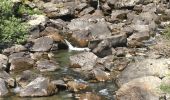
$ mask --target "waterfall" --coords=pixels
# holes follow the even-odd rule
[[[73,47],[70,42],[65,39],[64,40],[68,46],[70,52],[71,51],[90,51],[90,49],[88,48],[83,48]]]

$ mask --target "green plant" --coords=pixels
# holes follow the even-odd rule
[[[37,14],[42,14],[42,13],[39,9],[35,8],[33,9],[29,7],[27,7],[24,5],[20,5],[19,8],[18,13],[21,14],[26,14],[30,15]]]
[[[168,26],[165,31],[164,34],[167,39],[170,39],[170,26]]]
[[[160,88],[163,92],[168,93],[170,93],[170,85],[165,84],[161,84]]]

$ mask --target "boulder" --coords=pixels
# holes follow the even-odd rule
[[[168,66],[167,61],[169,60],[165,59],[161,58],[163,59],[147,59],[139,61],[133,62],[135,63],[130,63],[121,73],[118,78],[117,82],[119,86],[120,86],[132,80],[132,79],[148,76],[152,76],[163,77],[167,75],[168,73]]]
[[[20,91],[19,96],[24,97],[35,97],[48,96],[52,95],[56,93],[56,87],[52,84],[51,84],[49,79],[43,77],[39,77],[37,78],[28,84],[25,88]]]
[[[26,57],[29,57],[29,54],[25,52],[20,52],[16,53],[12,53],[9,57],[9,63],[13,62],[11,61],[18,58]]]
[[[98,57],[94,54],[90,52],[82,52],[84,53],[80,53],[72,56],[70,56],[69,60],[70,58],[70,67],[75,68],[81,68],[83,70],[87,71],[92,70],[96,63],[96,61]]]
[[[38,38],[35,42],[33,46],[31,51],[37,52],[42,51],[49,51],[51,48],[53,44],[53,39],[52,39],[48,37],[40,37],[42,38]]]
[[[2,80],[0,77],[0,96],[4,96],[8,94],[8,90],[5,82],[3,78]]]
[[[15,45],[11,47],[3,50],[3,53],[6,54],[10,54],[20,52],[28,50],[23,46],[21,45]]]
[[[92,70],[92,72],[94,75],[95,79],[97,79],[99,81],[105,81],[110,79],[110,74],[109,73],[104,71],[99,68],[94,68],[96,69]]]
[[[77,81],[69,81],[67,84],[68,87],[70,91],[78,92],[78,91],[82,90],[87,89],[88,85],[84,83],[81,83]]]
[[[35,26],[42,25],[43,26],[47,23],[48,19],[45,15],[32,15],[28,21],[28,24],[32,26],[32,27]]]
[[[161,79],[157,78],[159,77],[150,76],[146,76],[146,77],[137,78],[128,82],[128,83],[123,84],[117,92],[116,90],[116,99],[119,100],[159,100],[159,99],[161,96],[162,95],[161,92],[158,87],[161,85]]]
[[[7,68],[8,61],[8,57],[6,55],[0,54],[0,70]]]
[[[23,72],[21,71],[27,70],[33,67],[34,63],[34,62],[35,61],[30,58],[25,57],[21,57],[19,58],[13,59],[11,62],[10,70],[18,73],[19,72]]]
[[[59,67],[58,63],[55,62],[51,60],[40,60],[36,62],[37,66],[37,70],[38,69],[42,72],[50,71],[54,71],[58,69],[59,69]]]
[[[42,76],[40,75],[35,73],[29,70],[24,70],[26,71],[23,71],[20,75],[16,76],[16,82],[20,85],[18,86],[24,87],[28,86],[27,85],[38,77]]]

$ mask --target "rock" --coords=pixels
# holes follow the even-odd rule
[[[127,18],[127,13],[130,11],[126,10],[112,10],[111,19],[111,20],[115,22],[116,21],[120,21],[128,19]]]
[[[63,41],[63,38],[60,34],[59,30],[52,27],[46,27],[44,31],[40,33],[42,36],[47,36],[51,38],[56,42],[60,42]]]
[[[82,16],[88,14],[92,14],[94,12],[94,8],[93,7],[89,7],[87,8],[86,8],[82,11],[80,12],[80,16]]]
[[[81,11],[88,6],[87,3],[80,3],[80,4],[76,6],[76,10]]]
[[[66,27],[67,23],[61,19],[50,19],[51,25],[52,26],[56,28],[57,29],[61,30]]]
[[[8,61],[8,57],[6,55],[0,54],[0,70],[2,70],[6,68],[7,68]]]
[[[87,84],[78,82],[76,81],[69,81],[67,84],[67,85],[69,89],[70,90],[75,92],[79,92],[78,91],[86,89],[88,86]]]
[[[122,8],[129,7],[133,7],[141,1],[142,0],[117,0],[114,5],[115,5],[116,8]]]
[[[13,62],[12,61],[12,60],[23,57],[29,57],[29,54],[25,52],[19,52],[17,53],[12,53],[9,57],[9,63]]]
[[[56,85],[56,87],[60,90],[65,90],[67,88],[67,84],[62,80],[55,80],[51,82],[52,84]]]
[[[3,50],[3,53],[6,54],[10,54],[20,52],[28,50],[23,46],[21,45],[15,45],[11,47]]]
[[[34,52],[36,53],[32,53],[30,54],[31,58],[32,59],[37,61],[43,59],[50,59],[49,54],[50,56],[50,53],[44,52]]]
[[[37,66],[37,70],[38,69],[42,72],[50,71],[54,71],[58,69],[59,69],[59,67],[58,63],[55,62],[51,60],[41,60],[36,62]]]
[[[80,53],[72,56],[70,56],[69,60],[70,58],[70,64],[72,68],[81,68],[83,70],[87,71],[92,70],[94,66],[96,63],[96,61],[98,57],[94,54],[90,52],[82,52],[84,53]]]
[[[34,44],[31,51],[37,51],[35,52],[44,51],[49,51],[51,48],[53,43],[53,39],[52,39],[48,37],[42,37],[38,39],[37,39]]]
[[[42,76],[40,75],[35,73],[29,70],[25,70],[27,71],[23,71],[22,74],[17,76],[16,79],[17,83],[22,87],[26,87],[30,82],[36,79],[36,78]]]
[[[119,57],[125,57],[126,54],[124,48],[118,47],[120,48],[117,48],[116,56]]]
[[[123,85],[121,87],[116,93],[116,99],[119,100],[159,100],[159,99],[161,95],[161,93],[160,93],[158,88],[161,84],[161,79],[158,78],[153,76],[146,76],[148,77],[143,77],[132,80],[130,82],[126,83]]]
[[[98,68],[96,68],[92,71],[94,74],[95,78],[99,81],[105,81],[110,79],[110,74]]]
[[[21,57],[19,58],[13,59],[11,62],[10,70],[18,73],[19,72],[26,70],[27,70],[33,67],[34,63],[34,62],[35,61],[30,58],[25,57]]]
[[[0,71],[0,78],[4,79],[7,84],[7,86],[12,87],[16,86],[15,85],[15,79],[10,76],[6,71]]]
[[[8,94],[8,90],[6,86],[6,84],[4,80],[0,78],[0,96],[4,96]]]
[[[44,26],[48,20],[48,18],[44,15],[32,15],[29,21],[28,22],[29,25],[34,26],[40,25]]]
[[[48,96],[52,95],[56,93],[56,87],[52,84],[50,83],[49,79],[43,77],[39,77],[37,78],[31,82],[23,89],[21,91],[19,94],[19,96],[24,97],[35,97]]]
[[[145,40],[147,40],[151,37],[150,36],[149,32],[136,32],[132,34],[128,39],[130,41],[134,41],[135,40],[139,42],[141,42]]]
[[[144,59],[146,60],[137,61],[134,63],[129,64],[122,72],[118,78],[117,82],[119,86],[120,86],[132,80],[132,79],[148,76],[157,76],[161,78],[162,77],[166,76],[168,73],[168,68],[167,59]]]
[[[77,30],[79,31],[74,31],[71,36],[71,39],[74,43],[75,41],[75,45],[76,44],[80,47],[86,47],[87,46],[89,41],[91,38],[91,33],[89,31],[85,30]]]
[[[80,94],[78,98],[80,98],[77,100],[103,100],[103,98],[93,93],[89,92],[88,92],[84,94]]]

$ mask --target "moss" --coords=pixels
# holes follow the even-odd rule
[[[160,88],[163,92],[168,93],[170,93],[170,85],[165,84],[161,84]]]

